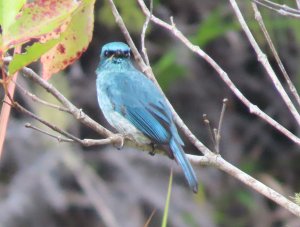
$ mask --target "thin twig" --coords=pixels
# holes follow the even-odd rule
[[[39,128],[30,124],[31,123],[26,123],[25,126],[26,128],[30,128],[41,133],[56,139],[59,141],[57,142],[76,142],[73,139],[63,138],[61,136],[57,136],[45,131],[45,130]]]
[[[172,107],[173,116],[178,126],[188,138],[191,142],[198,150],[203,152],[204,156],[194,156],[188,155],[189,160],[194,163],[201,163],[216,166],[231,175],[248,185],[255,190],[269,198],[278,204],[284,207],[296,215],[300,217],[300,207],[286,198],[265,185],[256,180],[237,168],[233,166],[220,157],[220,155],[215,154],[212,152],[196,138],[183,122],[177,114]],[[136,48],[125,25],[112,0],[109,0],[114,15],[117,23],[118,24],[126,39],[131,48],[136,50]],[[168,29],[173,32],[176,37],[180,36],[180,40],[185,40],[185,44],[190,48],[201,53],[201,49],[191,44],[185,36],[183,36],[181,32],[177,30],[175,26],[169,29],[170,25],[158,19],[156,21],[161,24],[167,25]],[[151,68],[146,66],[142,58],[137,51],[135,59],[139,59],[138,63],[147,75],[147,76],[156,81],[153,75]],[[146,15],[150,14],[148,10],[143,1],[139,0],[138,1],[143,10]],[[253,105],[246,99],[251,105],[249,105],[251,111],[259,109]],[[235,92],[240,94],[243,98],[244,97],[240,91],[236,89]],[[299,138],[293,135],[295,140],[299,142]],[[152,15],[150,20],[155,21],[155,17]],[[209,63],[213,63],[221,69],[213,60]],[[287,132],[291,134],[286,128],[285,134]],[[270,118],[272,123],[273,119],[266,115],[266,116]],[[235,85],[229,80],[233,86]],[[133,51],[134,55],[136,53]],[[224,74],[228,77],[226,73]],[[147,70],[144,68],[147,67]]]
[[[63,138],[60,136],[54,135],[44,130],[30,124],[31,123],[26,123],[25,126],[26,128],[30,128],[48,136],[49,136],[58,140],[58,142],[77,142],[82,145],[87,147],[91,146],[102,145],[110,144],[114,141],[113,140],[112,138],[101,139],[99,140],[93,139],[86,139],[80,140],[82,139],[76,138],[79,140],[75,141],[74,140],[74,139]]]
[[[130,47],[133,54],[135,60],[138,64],[143,72],[152,80],[155,81],[155,78],[153,73],[151,67],[146,65],[141,56],[132,39],[117,9],[115,4],[114,4],[113,0],[108,0],[110,5],[112,9],[112,12],[115,18],[117,24],[118,24],[121,31],[125,37],[126,40]]]
[[[244,31],[249,41],[256,53],[258,58],[258,60],[263,66],[267,72],[267,74],[270,78],[273,84],[282,98],[291,113],[294,117],[298,124],[299,127],[300,125],[300,115],[292,102],[286,92],[278,78],[275,73],[266,56],[262,51],[257,43],[246,22],[235,0],[229,0],[234,11],[240,24]]]
[[[208,62],[218,73],[221,78],[237,97],[249,110],[249,112],[256,115],[272,126],[290,139],[297,144],[300,145],[300,138],[295,135],[272,118],[264,112],[257,106],[251,103],[235,85],[231,80],[226,72],[208,55],[198,46],[194,45],[173,25],[167,23],[152,15],[151,20],[156,24],[166,29],[171,32],[177,38],[187,47],[193,52]],[[145,15],[149,15],[149,11],[146,6],[142,0],[137,0]],[[180,119],[175,116],[175,120],[178,125],[181,125]],[[190,140],[195,141],[195,138],[191,137]],[[198,143],[197,146],[201,146]],[[204,149],[206,148],[201,147]]]
[[[223,100],[222,108],[219,120],[218,129],[218,134],[220,134],[223,121],[225,112],[226,110],[226,108],[228,100],[229,99],[225,98]]]
[[[102,126],[92,119],[87,115],[80,109],[77,108],[66,98],[51,84],[45,80],[44,80],[32,70],[26,67],[25,67],[21,69],[21,72],[26,76],[34,81],[55,97],[59,102],[63,104],[64,107],[68,109],[73,116],[79,121],[85,125],[93,129],[100,134],[106,136],[106,137],[110,137],[114,135],[112,132]]]
[[[255,13],[255,18],[258,22],[263,33],[266,39],[275,58],[280,69],[281,70],[286,81],[290,90],[294,97],[297,102],[298,106],[300,106],[300,98],[298,93],[297,92],[296,88],[290,78],[287,72],[284,67],[282,62],[270,37],[264,23],[260,12],[256,4],[257,3],[252,3],[252,6]]]
[[[97,145],[112,144],[118,148],[120,148],[124,145],[132,147],[140,150],[147,151],[153,151],[153,147],[149,145],[142,145],[123,137],[122,135],[113,133],[96,122],[87,115],[80,109],[77,108],[67,99],[51,84],[42,78],[32,70],[26,67],[25,67],[21,69],[23,75],[31,79],[36,83],[42,87],[56,98],[59,102],[63,104],[74,117],[80,122],[99,133],[99,134],[107,138],[105,139],[97,140],[91,139],[80,139],[68,133],[46,121],[37,116],[33,113],[16,103],[12,100],[14,107],[20,111],[25,113],[44,124],[53,130],[56,131],[64,136],[74,140],[76,142],[84,146],[92,146]],[[155,149],[155,153],[161,154],[165,154],[165,152],[159,149]],[[5,60],[7,63],[13,59],[10,57],[6,57]]]
[[[143,27],[141,35],[141,41],[142,51],[144,59],[145,62],[147,66],[150,66],[149,58],[148,57],[147,50],[145,46],[145,37],[146,33],[150,20],[153,10],[153,0],[150,0],[150,14],[146,16],[146,19],[144,24]]]
[[[114,3],[113,0],[109,0],[109,2],[111,6],[113,14],[118,25],[131,49],[134,55],[134,57],[141,69],[146,75],[146,76],[154,82],[160,90],[163,93],[156,79],[150,66],[147,66],[143,60],[134,43],[127,28]],[[190,130],[184,123],[175,110],[168,100],[167,98],[166,100],[170,107],[173,115],[174,120],[178,126],[191,142],[192,143],[197,147],[199,151],[201,151],[204,155],[211,152],[204,144],[200,142]],[[150,11],[147,9],[148,11],[148,15],[150,15]],[[154,18],[152,14],[151,19]],[[146,6],[144,7],[147,8]]]
[[[271,1],[265,0],[251,0],[251,1],[256,3],[267,8],[272,10],[284,16],[289,16],[293,17],[298,18],[300,17],[300,10],[292,8],[286,5],[281,5],[277,3]],[[297,0],[297,4],[298,4],[299,0]]]
[[[66,137],[75,141],[79,143],[82,141],[73,135],[67,132],[52,124],[38,116],[25,108],[23,106],[16,102],[15,102],[11,105],[15,108],[21,112],[26,114],[34,119],[38,121],[55,131]]]
[[[214,134],[211,126],[210,121],[208,118],[207,114],[203,114],[203,119],[204,123],[206,126],[209,133],[210,138],[212,143],[214,147],[215,149],[216,147],[216,138]],[[215,151],[216,152],[217,152],[216,148]]]
[[[221,111],[219,120],[218,127],[216,130],[215,137],[216,135],[215,141],[216,139],[216,152],[219,153],[220,151],[221,132],[221,130],[222,126],[225,113],[228,99],[226,98],[223,99],[222,109]]]
[[[20,84],[16,83],[17,87],[21,90],[23,94],[27,96],[35,102],[37,102],[44,105],[52,108],[61,111],[68,113],[72,114],[71,113],[67,108],[66,108],[50,103],[43,100],[38,97],[34,94],[33,94],[27,90],[22,86]]]

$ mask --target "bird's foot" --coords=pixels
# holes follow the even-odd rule
[[[153,150],[149,151],[149,155],[153,156],[156,154],[155,151],[156,147],[157,149],[157,145],[155,143],[151,143],[150,146],[153,148],[151,149]]]
[[[112,142],[113,146],[115,146],[119,151],[124,145],[124,139],[123,135],[119,134],[115,134],[112,138]]]

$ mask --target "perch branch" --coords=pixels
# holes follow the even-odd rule
[[[219,155],[212,152],[196,138],[182,121],[173,109],[174,116],[179,128],[181,128],[190,141],[198,148],[198,150],[203,152],[205,156],[188,155],[189,158],[193,163],[210,165],[215,166],[220,169],[231,175],[272,200],[278,204],[284,207],[296,215],[300,217],[300,207],[295,204],[265,185],[243,172],[226,161]],[[49,83],[41,78],[34,72],[30,69],[24,67],[21,71],[35,82],[37,83],[53,95],[62,103],[65,108],[69,109],[76,119],[91,128],[108,138],[114,134],[91,119],[81,110],[77,108],[69,101],[55,88]],[[142,63],[140,63],[143,68],[148,75],[148,76],[152,74],[152,79],[155,80],[151,68],[146,65],[138,52],[137,53],[136,58],[140,58]],[[91,188],[86,188],[85,191],[90,192],[91,198],[93,198],[98,195],[91,191]],[[127,31],[121,17],[117,18],[117,22],[121,23],[122,22],[126,30],[122,31]],[[106,213],[102,206],[97,208],[102,213]],[[60,133],[70,139],[69,135],[64,132]],[[71,138],[80,143],[79,138],[72,138],[71,134]],[[81,185],[85,185],[82,178],[78,180],[81,181]],[[131,46],[135,47],[132,41]],[[99,206],[95,203],[95,207]],[[129,32],[128,35],[130,37]]]
[[[66,98],[51,84],[45,80],[44,80],[32,70],[26,67],[25,67],[21,69],[21,72],[26,76],[38,84],[53,95],[59,102],[63,104],[64,107],[68,109],[73,116],[80,122],[87,126],[88,127],[92,128],[97,132],[102,135],[109,137],[114,135],[112,132],[100,125],[88,116],[80,109],[77,108]]]
[[[221,78],[230,89],[236,96],[249,110],[249,112],[257,116],[279,131],[290,139],[297,144],[300,145],[300,138],[295,135],[272,118],[264,112],[257,106],[251,103],[235,85],[231,80],[226,72],[208,55],[198,46],[194,45],[178,30],[174,24],[169,24],[152,15],[151,17],[151,21],[160,26],[171,32],[177,38],[187,47],[192,51],[209,63],[218,73]],[[149,15],[150,12],[142,0],[137,0],[145,15]],[[180,121],[177,117],[174,119],[178,120],[180,124]]]
[[[191,131],[187,127],[182,120],[178,115],[172,107],[173,116],[178,126],[184,133],[195,147],[205,155],[203,156],[194,156],[188,155],[191,161],[195,163],[199,160],[206,160],[209,165],[215,166],[236,178],[243,182],[260,193],[264,195],[278,204],[284,207],[294,214],[300,217],[300,207],[272,189],[263,184],[245,173],[232,165],[223,159],[222,159],[220,155],[215,154],[211,151],[195,137]],[[114,0],[109,0],[112,10],[114,16],[116,21],[124,35],[128,43],[131,47],[135,56],[135,59],[138,59],[138,63],[147,75],[150,78],[157,83],[151,69],[151,67],[147,67],[138,51],[137,50],[123,21],[113,1]],[[200,53],[204,53],[199,47],[195,47],[189,42],[187,38],[180,33],[173,24],[169,30],[172,31],[175,36],[181,36],[182,40],[186,40],[186,44],[196,50]],[[150,15],[151,20],[154,21],[156,17],[152,16],[142,0],[138,0],[139,4],[144,7],[144,12],[146,15]],[[220,69],[224,72],[212,59],[211,63],[214,63]],[[235,92],[238,92],[244,97],[240,91],[236,89]],[[163,21],[157,20],[159,23]],[[166,25],[171,26],[164,22]],[[235,85],[230,81],[233,86]],[[205,54],[205,56],[209,56]]]

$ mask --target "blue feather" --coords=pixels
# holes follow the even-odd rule
[[[177,131],[175,124],[173,120],[171,111],[164,97],[155,84],[133,66],[129,57],[130,49],[126,44],[117,42],[107,44],[102,48],[100,65],[97,70],[97,88],[99,104],[105,117],[112,126],[124,133],[132,134],[132,138],[137,140],[141,139],[140,134],[157,144],[168,146],[172,152],[171,157],[173,156],[182,169],[189,184],[193,191],[197,192],[197,180],[194,172],[182,148],[184,144]]]
[[[185,154],[181,146],[176,142],[174,138],[173,137],[170,141],[170,147],[173,152],[175,159],[181,167],[186,178],[191,189],[196,193],[198,190],[198,184],[197,179],[192,167]]]

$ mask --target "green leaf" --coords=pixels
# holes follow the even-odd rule
[[[22,7],[26,2],[26,0],[16,0],[10,1],[4,0],[0,0],[0,24],[2,29],[2,33],[4,34],[6,33],[8,28],[15,20],[16,15],[17,15]]]
[[[60,28],[62,24],[69,20],[73,12],[77,7],[79,3],[75,1],[71,0],[36,0],[36,1],[25,4],[21,12],[17,15],[14,23],[8,28],[6,33],[3,34],[3,40],[4,46],[8,47],[12,45],[20,44],[25,43],[35,38],[39,38],[50,32],[54,32],[58,35],[62,32]]]
[[[42,56],[41,61],[43,65],[43,79],[49,79],[52,74],[56,73],[71,64],[80,57],[82,53],[86,50],[88,45],[91,40],[93,31],[94,16],[93,14],[94,10],[94,6],[95,0],[87,0],[80,2],[79,6],[73,14],[70,23],[65,31],[61,34],[59,43],[58,43],[48,52]]]
[[[32,45],[33,46],[28,46],[25,53],[19,54],[14,55],[13,59],[10,63],[8,67],[9,74],[11,75],[23,67],[33,62],[38,60],[42,55],[48,51],[55,45],[60,41],[57,39],[53,39],[51,40],[50,40],[45,43],[41,43],[37,42]]]
[[[162,224],[161,226],[163,227],[167,227],[167,223],[168,215],[170,200],[172,187],[173,177],[173,173],[171,169],[170,175],[168,187],[167,197],[165,206],[164,211],[163,217]]]
[[[16,0],[10,1],[4,0],[0,0],[0,24],[2,32],[0,35],[0,56],[2,56],[5,51],[6,48],[3,45],[3,34],[6,34],[7,32],[8,27],[15,21],[15,18],[18,13],[22,7],[26,2],[26,0]]]

